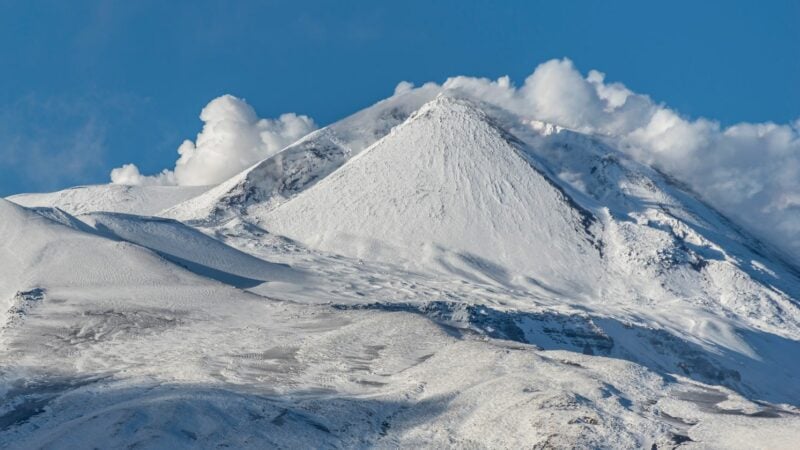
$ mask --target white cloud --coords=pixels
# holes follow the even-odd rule
[[[286,113],[275,119],[259,119],[254,110],[243,100],[230,95],[224,95],[213,100],[202,110],[200,117],[204,124],[202,131],[197,135],[195,142],[186,139],[178,148],[179,157],[173,170],[165,170],[154,176],[143,176],[134,164],[126,164],[111,171],[111,181],[117,184],[150,185],[154,184],[171,185],[211,185],[220,183],[259,161],[276,153],[286,146],[314,130],[317,125],[307,116]]]
[[[394,95],[396,96],[410,91],[414,89],[414,84],[410,82],[406,81],[401,81],[401,82],[397,84],[394,91]]]
[[[159,175],[149,176],[142,175],[136,165],[129,163],[112,170],[110,175],[113,183],[125,185],[173,185],[177,184],[174,173],[175,172],[165,169]]]
[[[800,255],[800,119],[791,124],[743,123],[724,128],[716,121],[703,118],[692,120],[644,95],[633,92],[620,83],[606,83],[604,73],[592,70],[585,78],[568,59],[543,62],[517,89],[506,76],[494,81],[482,78],[460,77],[449,78],[442,88],[456,90],[504,108],[526,118],[535,119],[578,130],[607,136],[617,141],[619,148],[646,163],[655,165],[690,186],[714,206],[761,236],[768,239],[791,255]]]

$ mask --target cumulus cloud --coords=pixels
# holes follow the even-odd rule
[[[177,183],[174,172],[169,170],[165,169],[158,175],[146,176],[141,174],[138,168],[135,164],[129,163],[112,170],[110,175],[113,184],[132,185],[176,185]]]
[[[306,116],[287,113],[275,119],[260,119],[251,106],[243,100],[231,95],[224,95],[211,101],[201,112],[200,118],[204,123],[203,128],[194,141],[186,140],[177,149],[179,157],[173,170],[164,170],[160,174],[147,176],[141,174],[137,166],[128,163],[111,171],[111,183],[135,185],[209,185],[218,184],[259,161],[276,153],[289,144],[317,128],[314,121]]]
[[[692,120],[644,95],[633,92],[620,83],[606,83],[604,73],[593,70],[584,77],[568,59],[548,61],[538,66],[520,87],[515,87],[506,76],[496,80],[466,77],[449,78],[443,85],[444,89],[456,90],[504,108],[524,117],[548,122],[576,130],[604,135],[616,142],[619,148],[641,161],[657,167],[689,185],[711,204],[739,222],[793,255],[800,255],[800,119],[790,124],[758,123],[742,123],[723,128],[717,121],[702,118]]]
[[[394,95],[397,96],[405,93],[410,91],[414,89],[414,84],[410,82],[406,81],[401,81],[401,82],[397,84],[394,91]]]

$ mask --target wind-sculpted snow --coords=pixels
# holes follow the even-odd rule
[[[214,295],[237,295],[232,288],[195,275],[144,248],[127,242],[108,239],[78,228],[74,228],[5,200],[0,200],[0,236],[4,237],[0,250],[0,297],[3,307],[0,311],[0,327],[6,328],[4,332],[12,333],[16,327],[5,327],[14,311],[21,311],[19,300],[25,300],[24,314],[61,305],[79,310],[84,297],[106,304],[114,304],[126,308],[140,303],[163,305],[175,300],[182,303],[195,294],[199,303]],[[37,302],[29,301],[36,296]],[[31,293],[40,293],[32,298]]]
[[[603,138],[521,118],[499,108],[431,89],[407,91],[310,135],[206,193],[162,213],[173,219],[109,212],[115,190],[100,187],[48,197],[31,210],[0,199],[0,448],[263,448],[267,447],[356,448],[794,448],[800,439],[800,274],[775,251],[746,233],[666,175],[626,157]],[[173,191],[131,191],[138,215],[174,201]]]
[[[156,252],[163,257],[196,273],[239,287],[253,287],[265,282],[274,281],[301,283],[303,279],[302,274],[293,270],[289,266],[267,262],[230,247],[202,233],[179,222],[168,219],[143,217],[116,213],[94,213],[81,216],[78,218],[100,234],[112,239],[122,240],[140,245]]]

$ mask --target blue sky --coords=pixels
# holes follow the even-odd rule
[[[62,188],[70,185],[107,182],[110,169],[132,160],[147,174],[174,165],[178,144],[200,131],[199,111],[213,98],[227,92],[245,98],[263,118],[290,111],[309,115],[323,125],[390,95],[398,81],[439,81],[454,75],[497,77],[507,74],[519,84],[541,61],[568,56],[583,73],[593,68],[606,72],[608,81],[618,81],[689,116],[714,118],[727,125],[741,121],[788,123],[800,117],[800,2],[688,1],[652,2],[630,1],[505,1],[405,1],[401,2],[309,1],[274,2],[52,1],[0,1],[0,195]]]

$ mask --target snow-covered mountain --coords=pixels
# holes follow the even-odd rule
[[[800,438],[800,271],[671,178],[618,152],[610,137],[587,135],[516,115],[460,94],[429,86],[399,94],[307,136],[220,185],[191,195],[188,189],[105,186],[44,196],[16,196],[0,203],[0,305],[4,305],[0,334],[0,447],[231,446],[633,448],[792,448]],[[120,191],[131,201],[121,210]]]
[[[595,242],[595,217],[574,202],[527,160],[515,138],[491,122],[487,116],[469,103],[444,96],[425,105],[403,124],[338,170],[292,200],[256,219],[269,231],[303,242],[310,247],[363,259],[393,261],[402,260],[420,264],[428,261],[456,272],[476,272],[499,281],[538,285],[544,283],[569,287],[572,291],[588,295],[599,282],[600,251]]]

